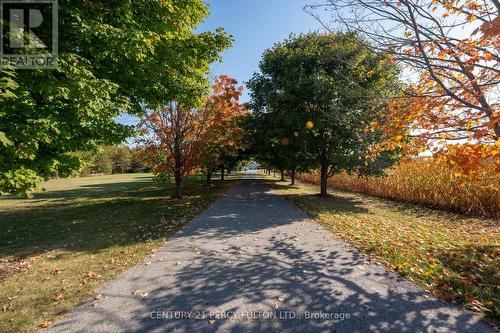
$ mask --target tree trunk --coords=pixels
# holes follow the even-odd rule
[[[207,187],[211,186],[211,183],[212,173],[210,170],[208,173],[207,171],[206,178],[206,185]]]
[[[280,170],[281,176],[281,177],[280,181],[282,182],[286,181],[285,180],[284,170]]]
[[[182,181],[179,176],[176,176],[175,179],[175,191],[173,197],[176,198],[182,198]]]
[[[296,173],[295,168],[294,168],[290,170],[291,184],[289,185],[295,185],[295,175]]]
[[[224,167],[223,167],[220,169],[221,173],[221,180],[224,181],[225,171]]]
[[[273,170],[273,177],[276,177],[276,172],[277,171]]]
[[[327,190],[328,176],[328,163],[327,163],[323,161],[321,164],[321,168],[320,185],[320,196],[327,196],[328,194]]]

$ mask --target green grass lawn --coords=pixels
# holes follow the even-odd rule
[[[277,187],[276,192],[286,197],[293,203],[341,238],[363,252],[368,254],[391,270],[418,284],[438,297],[449,301],[453,301],[484,316],[496,325],[500,325],[500,303],[498,290],[500,278],[500,250],[499,245],[500,221],[470,218],[463,216],[389,201],[372,197],[340,191],[332,191],[329,198],[318,198],[319,186],[301,183],[293,187],[275,181]]]
[[[170,189],[153,182],[150,174],[125,174],[121,175],[52,180],[43,185],[47,191],[34,194],[34,199],[21,199],[10,196],[0,196],[0,332],[32,331],[49,324],[80,302],[96,297],[95,288],[110,280],[123,270],[140,262],[184,224],[199,213],[229,188],[238,179],[237,175],[229,177],[225,182],[215,181],[213,187],[204,187],[201,177],[193,177],[186,183],[184,193],[187,197],[182,200],[169,200]]]

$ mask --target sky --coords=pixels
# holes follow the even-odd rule
[[[209,5],[210,15],[206,21],[198,27],[197,31],[214,31],[218,27],[222,27],[230,34],[234,36],[235,40],[232,48],[225,52],[221,63],[217,63],[212,66],[212,75],[226,74],[238,80],[241,85],[250,79],[253,73],[257,71],[261,56],[266,49],[272,47],[274,43],[281,41],[288,37],[290,33],[297,33],[321,30],[321,26],[319,22],[303,10],[303,6],[312,1],[308,0],[208,0],[204,1]],[[248,95],[246,90],[241,102],[248,102]]]
[[[235,40],[232,47],[222,54],[222,61],[212,65],[211,76],[226,74],[236,79],[242,85],[251,78],[252,74],[257,71],[260,59],[264,51],[275,43],[283,40],[293,33],[298,33],[322,30],[319,22],[303,10],[303,6],[311,2],[311,0],[204,0],[209,7],[210,15],[197,29],[198,32],[207,31],[214,31],[219,27],[223,27],[227,33],[233,35]],[[119,122],[130,125],[136,125],[139,119],[126,115],[118,117]],[[249,101],[248,92],[245,86],[244,95],[239,100],[243,103]]]

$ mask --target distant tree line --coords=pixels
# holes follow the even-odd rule
[[[139,154],[137,149],[124,145],[119,145],[115,146],[103,146],[98,152],[78,152],[79,157],[84,161],[84,166],[80,172],[80,176],[88,176],[94,174],[112,174],[133,173],[149,171],[151,169],[144,160],[144,158]]]

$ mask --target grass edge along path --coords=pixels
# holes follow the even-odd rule
[[[319,186],[300,182],[294,187],[282,182],[277,182],[276,178],[268,177],[276,186],[275,192],[283,196],[318,222],[355,248],[368,255],[391,271],[417,284],[437,297],[460,305],[477,313],[495,326],[500,326],[500,302],[498,292],[500,247],[498,243],[500,228],[498,221],[464,216],[407,204],[399,203],[366,195],[338,190],[330,191],[331,196],[327,198],[317,196]]]
[[[46,192],[36,193],[34,199],[23,200],[7,196],[0,199],[0,332],[31,332],[50,325],[80,303],[93,299],[97,300],[102,296],[95,293],[95,289],[103,285],[125,270],[143,261],[185,224],[200,213],[236,183],[239,176],[235,175],[225,182],[215,181],[212,187],[204,187],[203,176],[190,177],[183,190],[186,196],[183,200],[172,200],[168,198],[169,189],[153,182],[150,175],[127,175],[89,177],[49,182]]]

